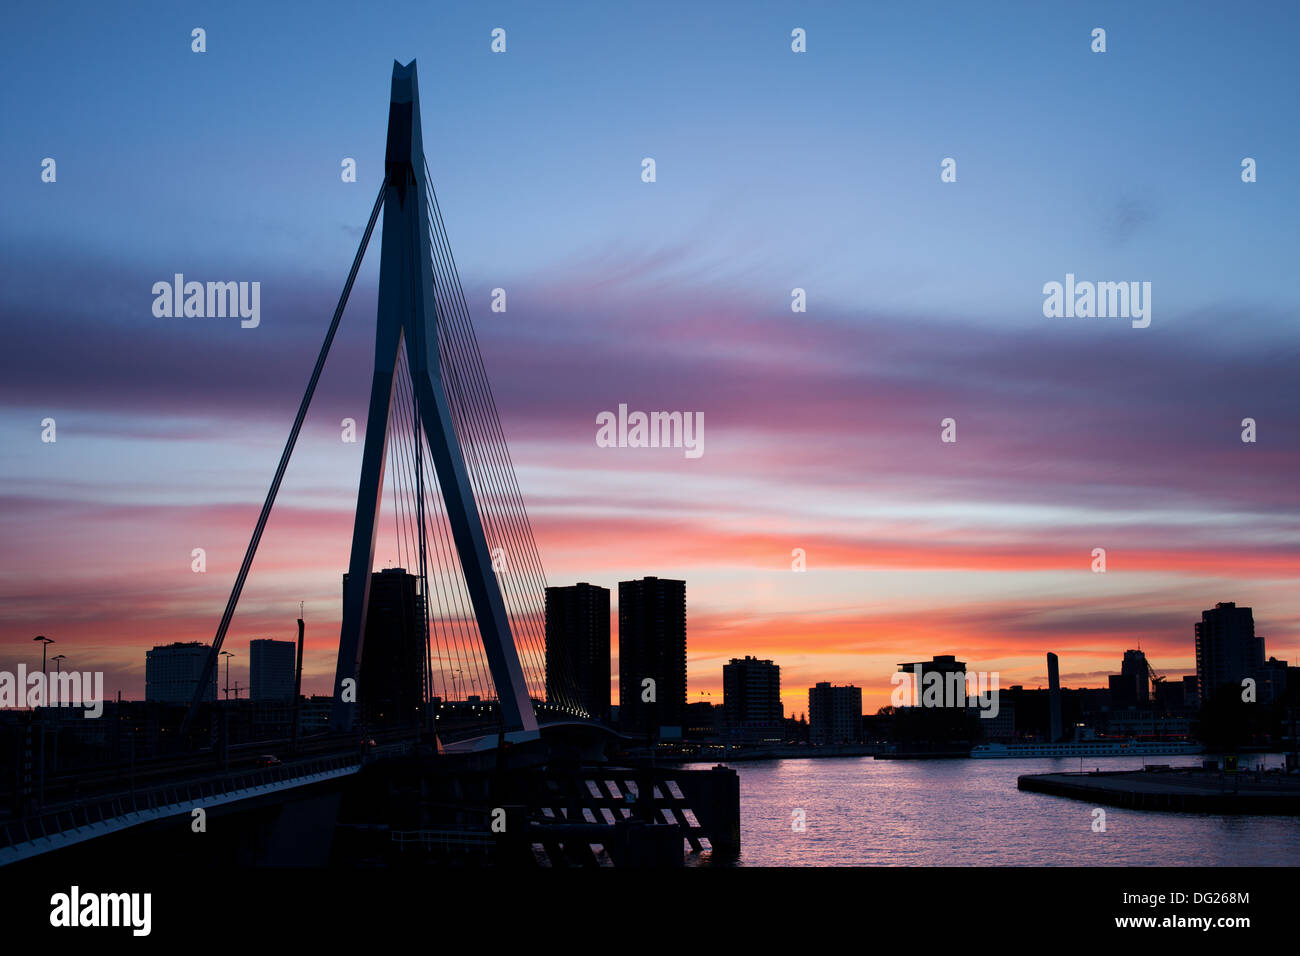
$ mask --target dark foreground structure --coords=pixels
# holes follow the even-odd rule
[[[561,867],[581,866],[674,867],[701,853],[720,863],[739,852],[739,780],[735,770],[657,767],[648,762],[585,763],[577,750],[554,741],[452,754],[424,743],[396,742],[356,752],[298,756],[267,766],[240,760],[225,771],[195,766],[183,779],[175,773],[115,782],[107,775],[93,795],[51,786],[42,812],[0,821],[0,867],[32,863],[78,865],[127,860],[156,867],[210,866],[220,869],[264,866],[397,867],[448,866]]]
[[[734,770],[665,769],[632,751],[649,743],[606,728],[608,656],[593,665],[605,696],[584,687],[581,655],[545,654],[537,616],[545,580],[424,157],[416,66],[393,63],[384,178],[214,637],[178,728],[165,724],[160,709],[113,714],[144,720],[92,722],[102,738],[59,760],[64,713],[30,712],[0,735],[0,866],[124,861],[165,869],[274,865],[387,867],[438,864],[681,866],[687,854],[733,855],[739,848],[739,783]],[[305,733],[301,701],[301,652],[285,720],[265,719],[289,736],[232,733],[229,701],[217,707],[214,678],[222,647],[381,210],[383,214],[374,365],[334,684],[321,733]],[[662,705],[643,726],[681,726],[685,696],[685,583],[647,578],[635,586],[642,598],[639,625],[665,659],[634,670],[657,677]],[[392,458],[405,477],[393,479],[403,567],[373,568],[386,464]],[[112,755],[99,763],[84,758],[90,751]]]
[[[1033,774],[1018,777],[1018,789],[1136,810],[1231,814],[1300,815],[1300,775],[1275,772],[1240,772],[1234,774],[1199,768],[1148,767],[1138,771]]]

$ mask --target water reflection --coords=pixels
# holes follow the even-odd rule
[[[1106,807],[1106,832],[1093,832],[1093,805],[1084,802],[1018,791],[1015,781],[1020,774],[1080,770],[1078,759],[892,761],[844,758],[735,763],[741,788],[742,866],[871,865],[979,866],[984,865],[1175,866],[1295,865],[1300,862],[1300,817],[1246,817],[1140,812]],[[1141,758],[1090,758],[1085,769],[1136,769],[1142,766]],[[805,829],[801,833],[792,828],[797,810],[804,811]],[[1168,762],[1183,765],[1186,758],[1170,758]]]

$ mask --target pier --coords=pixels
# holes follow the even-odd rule
[[[1142,770],[1021,775],[1017,789],[1136,810],[1226,814],[1300,815],[1300,776],[1277,771],[1229,773],[1197,767],[1148,767]]]

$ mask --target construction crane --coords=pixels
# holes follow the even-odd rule
[[[1148,659],[1144,657],[1152,687],[1153,696],[1157,686],[1163,684],[1166,679],[1164,676],[1158,674],[1153,667]]]
[[[1166,707],[1167,696],[1162,692],[1166,678],[1155,671],[1148,659],[1146,662],[1148,675],[1151,683],[1149,700],[1159,707]]]

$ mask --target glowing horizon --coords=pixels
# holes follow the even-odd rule
[[[1276,73],[1289,61],[1295,11],[1193,18],[1174,36],[1156,11],[1100,7],[1117,43],[1103,65],[1058,12],[1029,8],[1011,25],[962,8],[925,30],[896,10],[801,13],[818,56],[790,56],[788,13],[776,4],[658,18],[629,8],[592,17],[514,8],[511,53],[493,59],[477,15],[451,11],[423,38],[399,25],[430,20],[417,4],[360,37],[343,18],[304,49],[293,16],[241,3],[206,17],[211,53],[188,52],[189,15],[161,7],[107,49],[112,11],[88,10],[76,34],[30,31],[5,108],[13,139],[59,160],[57,183],[41,183],[34,153],[5,176],[0,294],[9,344],[0,356],[2,668],[40,656],[35,634],[53,637],[69,668],[105,670],[105,690],[143,697],[145,652],[157,643],[211,639],[381,175],[390,62],[420,59],[426,151],[549,583],[610,587],[617,701],[617,581],[652,575],[687,581],[689,700],[721,702],[722,664],[750,654],[779,663],[787,716],[807,711],[807,688],[822,680],[862,687],[865,712],[887,704],[895,664],[949,653],[1009,685],[1045,683],[1045,652],[1059,654],[1065,686],[1103,686],[1126,648],[1141,646],[1162,675],[1194,673],[1192,624],[1218,601],[1252,607],[1269,656],[1300,659],[1300,523],[1295,490],[1300,467],[1300,333],[1291,285],[1300,187],[1283,170],[1297,138]],[[246,684],[248,639],[291,636],[300,600],[306,603],[305,693],[329,693],[362,445],[339,440],[344,417],[364,432],[376,289],[377,243],[368,255],[229,636],[233,678]],[[175,276],[261,282],[261,324],[154,316],[152,286]],[[1067,275],[1152,283],[1152,323],[1044,316],[1042,287]],[[598,417],[620,407],[701,414],[705,450],[599,447]],[[1222,70],[1175,70],[1196,42],[1221,49]],[[1240,181],[1241,156],[1261,157],[1259,182]],[[382,523],[376,567],[396,559]],[[939,181],[945,156],[958,157],[958,182]],[[204,117],[181,134],[158,117]],[[340,180],[341,158],[356,158],[358,183]],[[642,157],[657,158],[658,181],[641,182]],[[43,419],[57,420],[57,443],[41,442]],[[122,57],[140,65],[135,79],[117,76]],[[791,311],[793,289],[807,291],[807,312]],[[483,32],[481,50],[447,36]],[[507,312],[490,309],[496,288],[508,291]],[[1093,573],[1093,549],[1106,549],[1106,573]],[[206,573],[189,568],[196,547],[207,553]],[[1240,440],[1245,418],[1257,422],[1257,441]],[[1089,135],[1066,134],[1086,114]]]

